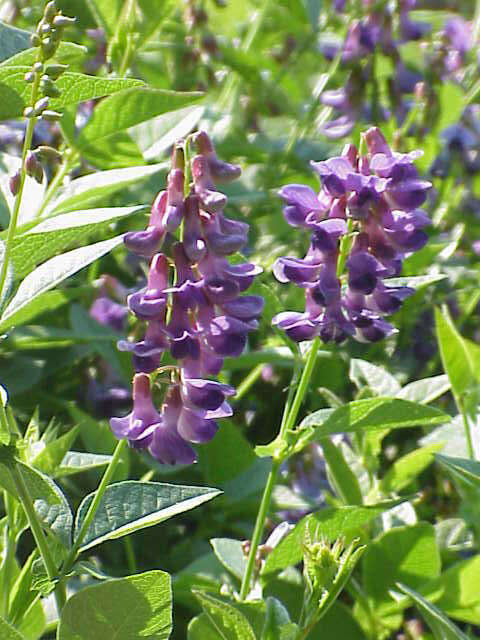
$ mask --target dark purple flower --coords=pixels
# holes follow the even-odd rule
[[[94,301],[89,311],[90,316],[96,320],[99,324],[113,328],[115,330],[120,332],[124,330],[128,313],[128,309],[124,306],[115,302],[106,296],[101,296]]]
[[[131,413],[122,418],[110,418],[110,425],[115,436],[120,439],[125,438],[131,443],[137,446],[146,447],[151,442],[153,434],[158,425],[161,421],[161,417],[153,405],[150,388],[150,382],[148,376],[144,374],[135,374],[133,384],[133,409]]]

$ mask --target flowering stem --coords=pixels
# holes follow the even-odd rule
[[[250,389],[260,377],[265,366],[265,363],[260,363],[254,368],[238,386],[236,391],[235,398],[236,401],[240,400]]]
[[[34,129],[37,118],[33,115],[28,121],[24,142],[22,153],[20,173],[20,182],[9,224],[2,266],[0,273],[0,302],[3,298],[4,288],[7,276],[9,260],[18,219],[26,176],[25,162],[27,154],[30,149],[32,141]],[[40,81],[40,74],[35,74],[35,79],[32,88],[31,104],[34,105],[37,100]]]
[[[25,512],[27,519],[38,549],[43,561],[49,580],[53,581],[56,579],[57,571],[56,566],[40,522],[39,521],[29,492],[20,468],[14,460],[9,466],[9,470],[17,493]],[[66,596],[64,586],[59,582],[54,590],[58,613],[60,614],[66,600]]]
[[[258,547],[263,534],[266,519],[270,505],[272,493],[275,486],[279,470],[285,459],[285,453],[273,459],[272,466],[266,484],[257,516],[246,567],[242,582],[240,593],[240,599],[244,601],[249,592],[251,579],[256,559]],[[317,336],[312,343],[293,402],[291,400],[297,377],[295,372],[290,385],[288,398],[285,407],[279,434],[279,438],[283,438],[294,425],[311,378],[320,344],[320,340]]]
[[[470,425],[467,411],[464,403],[459,397],[455,396],[455,400],[458,408],[462,416],[466,439],[468,455],[471,460],[475,460],[475,456],[472,437]]]
[[[79,553],[79,550],[87,532],[93,520],[104,493],[110,482],[117,467],[124,449],[127,443],[126,438],[118,441],[111,460],[104,473],[97,490],[91,503],[76,539],[68,556],[64,564],[63,575],[65,575],[72,567]]]

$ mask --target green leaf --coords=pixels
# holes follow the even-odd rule
[[[199,465],[207,482],[224,487],[225,483],[231,482],[232,478],[249,469],[256,461],[256,457],[250,444],[235,425],[228,421],[222,421],[222,427],[218,432],[213,440],[199,449]]]
[[[46,474],[52,476],[56,476],[56,471],[59,466],[78,435],[79,427],[74,427],[61,437],[57,438],[45,445],[45,446],[31,462],[34,467]]]
[[[227,538],[214,538],[210,540],[215,554],[224,567],[231,572],[234,576],[240,580],[242,580],[245,571],[247,558],[243,550],[242,542],[240,541]]]
[[[101,97],[138,86],[145,86],[141,80],[129,79],[102,78],[79,73],[75,73],[66,71],[55,83],[61,93],[59,97],[50,99],[50,107],[56,111],[70,105],[75,105],[80,102]],[[27,66],[10,66],[0,67],[0,96],[2,100],[0,108],[0,118],[4,119],[21,117],[24,109],[31,103],[32,86],[24,81],[25,74],[31,69]]]
[[[422,522],[412,526],[402,526],[391,529],[372,542],[368,547],[363,558],[364,588],[368,595],[377,603],[388,603],[392,601],[388,591],[394,587],[396,582],[408,582],[409,586],[417,588],[428,580],[439,576],[441,567],[440,555],[436,544],[434,529],[431,524]]]
[[[24,636],[12,626],[2,617],[0,615],[0,637],[4,640],[26,640]]]
[[[292,530],[271,552],[267,557],[265,564],[262,570],[262,575],[266,575],[283,569],[291,565],[297,564],[303,558],[303,551],[302,547],[307,529],[318,538],[322,537],[329,542],[333,542],[341,536],[345,536],[349,532],[354,533],[364,525],[384,512],[401,503],[403,499],[366,506],[327,507],[318,512],[305,516]]]
[[[456,329],[452,320],[447,310],[442,311],[435,309],[435,317],[440,353],[444,369],[450,380],[453,392],[457,397],[461,398],[471,387],[475,379],[478,379],[479,372],[477,367],[478,357],[474,352],[478,349],[477,345],[468,345]]]
[[[143,156],[147,161],[159,158],[169,148],[178,140],[185,137],[197,125],[205,110],[205,106],[190,106],[179,110],[165,113],[157,117],[137,125],[129,129],[129,133],[142,152]]]
[[[100,198],[104,198],[126,187],[131,184],[142,180],[161,171],[166,171],[169,166],[165,163],[139,166],[93,173],[73,180],[61,188],[47,210],[49,214],[56,214],[87,205]]]
[[[37,514],[42,524],[59,538],[64,546],[68,548],[71,546],[72,514],[68,503],[62,491],[50,478],[39,471],[17,460],[18,468],[22,474]],[[16,489],[9,470],[4,464],[0,464],[0,486],[18,500]]]
[[[437,454],[434,459],[452,473],[453,476],[462,480],[475,489],[480,489],[480,462],[462,458],[448,456]]]
[[[224,636],[219,633],[214,625],[206,614],[202,613],[201,615],[192,619],[188,626],[188,631],[187,640],[224,640]]]
[[[115,33],[117,24],[120,17],[123,4],[123,0],[87,0],[87,4],[97,22],[98,26],[103,28],[109,37]]]
[[[454,624],[450,621],[440,609],[423,598],[419,593],[400,583],[397,583],[396,588],[412,599],[433,633],[436,640],[468,640],[468,637]]]
[[[448,421],[450,417],[437,409],[400,399],[383,397],[375,397],[351,402],[332,412],[323,423],[319,425],[312,436],[317,440],[327,435],[346,432],[363,432],[371,430],[394,429],[423,425],[436,425]],[[301,427],[314,425],[313,418],[320,412],[316,412],[302,422]]]
[[[225,640],[256,640],[254,632],[246,617],[237,609],[231,605],[211,595],[195,591],[195,595],[199,601],[205,613],[214,627],[219,633],[219,637]]]
[[[85,471],[102,467],[107,465],[111,460],[111,456],[105,455],[85,453],[86,452],[68,451],[54,473],[56,477],[62,477]]]
[[[37,268],[26,277],[20,285],[16,293],[4,311],[0,321],[1,326],[11,326],[12,317],[33,302],[42,294],[55,286],[92,262],[109,252],[124,241],[122,235],[117,237],[71,251],[52,258]]]
[[[398,492],[406,487],[434,461],[434,453],[442,449],[442,445],[437,444],[433,444],[415,450],[398,459],[388,470],[379,483],[380,490],[385,493]]]
[[[146,573],[129,576],[125,578],[109,580],[83,589],[72,596],[63,608],[56,640],[104,640],[117,638],[123,640],[143,640],[148,637],[157,640],[168,640],[172,630],[172,602],[170,576],[162,571],[151,571]]]
[[[174,110],[191,103],[201,98],[203,94],[195,93],[180,93],[166,90],[137,87],[132,89],[127,89],[102,100],[95,109],[91,118],[81,132],[77,140],[77,148],[81,150],[96,145],[105,138],[113,134],[150,119],[165,112]]]
[[[387,279],[383,280],[386,286],[397,287],[407,286],[416,289],[420,289],[426,286],[445,280],[448,277],[444,274],[431,274],[433,275],[415,276],[407,276]]]
[[[453,124],[458,122],[462,114],[464,106],[464,93],[458,85],[448,82],[443,82],[439,87],[437,97],[439,104],[439,117],[435,125],[435,131],[439,131]]]
[[[349,377],[360,390],[365,384],[379,396],[388,396],[395,397],[400,390],[400,385],[394,377],[383,368],[372,364],[364,360],[353,358],[350,363],[350,368]]]
[[[298,632],[298,626],[291,622],[288,612],[281,602],[272,597],[267,597],[266,602],[265,622],[260,640],[296,640]]]
[[[30,34],[28,31],[22,30],[4,23],[0,21],[0,62],[1,62],[30,47]]]
[[[45,312],[51,312],[73,300],[81,296],[85,292],[80,288],[74,288],[63,291],[59,290],[48,291],[35,298],[31,304],[14,313],[4,323],[0,321],[0,332],[13,326],[18,326],[29,322],[39,315]]]
[[[43,221],[32,228],[26,233],[16,236],[13,243],[11,257],[15,280],[21,279],[39,264],[56,254],[72,246],[81,244],[87,239],[107,231],[112,223],[125,219],[141,211],[143,207],[117,207],[98,209],[89,209],[64,214]]]
[[[219,490],[206,487],[199,487],[147,482],[127,481],[110,485],[106,490],[100,502],[98,509],[82,543],[81,552],[105,541],[118,538],[138,530],[158,524],[178,514],[196,507],[220,494]],[[85,498],[80,505],[75,517],[75,539],[82,525],[88,509],[95,494],[91,493]]]
[[[408,384],[399,391],[395,396],[399,398],[423,404],[428,404],[445,393],[450,390],[450,382],[447,375],[440,375],[415,381]]]
[[[326,463],[327,461],[329,476],[333,486],[337,494],[345,504],[356,505],[361,505],[363,501],[363,497],[358,480],[353,471],[346,461],[340,448],[333,443],[329,438],[323,438],[320,442]]]
[[[87,47],[71,42],[60,42],[59,47],[51,61],[67,64],[82,63],[88,52]],[[11,66],[26,66],[31,67],[36,60],[38,52],[36,48],[32,48],[29,43],[29,48],[17,53],[0,64],[0,68]],[[31,37],[29,31],[27,36]]]
[[[430,600],[434,601],[436,605],[450,617],[458,620],[476,625],[480,624],[480,596],[478,588],[478,577],[480,569],[480,557],[478,554],[472,557],[457,563],[447,569],[438,578],[419,589],[422,595]]]

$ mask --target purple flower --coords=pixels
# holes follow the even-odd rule
[[[124,330],[128,313],[128,309],[124,306],[115,302],[106,296],[101,296],[94,301],[89,311],[90,316],[96,320],[99,324],[113,328],[115,330],[120,332]]]
[[[110,418],[110,425],[115,436],[120,439],[126,438],[130,444],[140,447],[146,447],[152,440],[153,433],[161,421],[161,417],[153,405],[150,388],[150,382],[148,376],[144,374],[135,374],[133,384],[133,409],[131,413],[122,418]]]

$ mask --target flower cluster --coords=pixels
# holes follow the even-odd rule
[[[429,224],[428,216],[420,209],[432,184],[420,178],[413,162],[420,152],[405,154],[392,152],[379,129],[371,128],[363,135],[369,154],[361,157],[354,145],[346,145],[341,156],[311,164],[321,179],[322,187],[318,195],[306,185],[293,184],[283,187],[279,193],[285,203],[284,214],[289,225],[307,228],[312,236],[306,258],[282,257],[274,264],[274,274],[281,283],[291,281],[306,290],[306,308],[304,313],[284,312],[274,317],[274,324],[285,330],[288,336],[296,341],[308,340],[318,335],[326,342],[340,342],[351,336],[361,341],[377,341],[392,333],[393,327],[383,317],[398,310],[404,299],[413,293],[412,288],[391,286],[383,279],[400,275],[404,257],[423,247],[428,237],[423,228]],[[347,276],[343,287],[338,271],[343,267],[339,257],[339,241],[351,227],[354,239],[346,262]]]
[[[189,443],[201,443],[210,440],[218,429],[216,419],[232,415],[232,409],[225,399],[235,393],[234,387],[204,378],[218,374],[222,367],[224,356],[239,356],[245,347],[248,332],[257,327],[257,320],[263,308],[263,298],[242,294],[261,270],[252,263],[230,264],[226,257],[241,249],[247,242],[248,225],[225,217],[223,213],[227,197],[216,190],[214,182],[234,180],[239,175],[240,169],[219,159],[207,134],[200,131],[189,139],[190,147],[196,147],[197,153],[190,162],[193,181],[188,187],[189,194],[184,196],[184,155],[178,148],[174,154],[173,166],[167,178],[167,189],[159,194],[153,204],[149,224],[146,230],[126,234],[125,243],[131,251],[151,259],[147,287],[127,297],[129,309],[148,325],[143,339],[137,342],[121,341],[118,348],[132,352],[136,373],[133,386],[134,408],[129,416],[111,419],[112,430],[118,438],[127,438],[132,447],[147,448],[153,456],[163,463],[192,463],[196,455]],[[148,374],[157,370],[166,350],[178,364],[166,367],[171,373],[170,383],[160,411],[154,409]],[[158,252],[162,243],[171,247],[171,256]],[[172,234],[180,228],[181,241],[175,241]]]
[[[351,69],[343,88],[325,91],[321,95],[321,102],[335,110],[335,117],[321,126],[322,133],[329,138],[340,138],[349,134],[359,119],[369,121],[389,120],[393,112],[400,124],[404,120],[408,107],[404,100],[404,95],[413,93],[416,83],[422,80],[421,75],[408,69],[402,62],[399,45],[407,41],[421,39],[430,29],[429,25],[413,21],[408,14],[415,6],[417,0],[401,0],[394,10],[385,6],[380,9],[377,4],[367,0],[363,0],[362,5],[364,13],[363,18],[353,21],[341,47],[327,43],[320,46],[325,58],[332,60],[341,51],[342,67]],[[373,62],[375,50],[380,50],[383,55],[391,59],[395,70],[389,81],[390,109],[384,108],[377,99],[369,100],[368,89],[371,81],[376,82]],[[343,13],[346,7],[346,2],[341,0],[333,4],[337,13]],[[393,25],[398,22],[398,29],[394,32]]]

